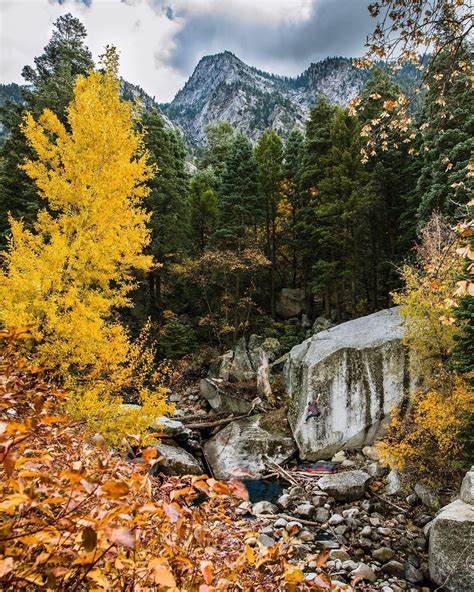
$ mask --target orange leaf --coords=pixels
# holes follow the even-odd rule
[[[15,465],[19,455],[17,451],[13,450],[10,450],[5,457],[3,461],[3,464],[5,472],[7,476],[11,476],[15,467]]]
[[[4,512],[10,515],[14,514],[17,507],[23,503],[29,501],[29,498],[25,495],[17,493],[18,494],[13,494],[5,498],[0,504],[0,512]]]
[[[327,561],[329,557],[330,553],[330,549],[323,549],[319,554],[316,562],[316,566],[317,568],[321,568]]]
[[[123,481],[115,480],[113,481],[109,481],[101,486],[102,491],[106,493],[111,497],[120,497],[126,495],[129,491],[129,486]]]
[[[148,447],[142,451],[142,456],[146,462],[150,462],[155,458],[157,457],[158,453],[157,449],[153,447]]]
[[[253,548],[247,545],[246,548],[245,552],[246,558],[249,564],[253,565],[255,561],[255,552]]]
[[[46,415],[41,417],[41,422],[45,424],[66,423],[69,421],[67,417],[63,416],[50,416]]]
[[[205,583],[209,585],[210,584],[212,583],[214,575],[214,571],[212,563],[209,561],[201,561],[201,572],[203,575]]]
[[[330,577],[327,574],[323,573],[322,574],[316,575],[316,576],[311,582],[312,585],[315,585],[324,590],[331,590],[332,586]]]

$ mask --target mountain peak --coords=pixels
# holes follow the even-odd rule
[[[189,143],[195,146],[201,145],[205,140],[205,131],[207,126],[228,120],[237,130],[246,134],[255,143],[263,131],[270,128],[286,137],[293,127],[303,128],[312,107],[322,95],[332,104],[346,106],[361,90],[370,73],[356,68],[350,58],[333,57],[313,63],[297,78],[280,77],[257,69],[246,64],[230,51],[205,56],[200,60],[191,76],[170,104],[163,107],[168,116],[181,127]]]

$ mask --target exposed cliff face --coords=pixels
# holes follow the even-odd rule
[[[279,77],[256,69],[246,64],[230,52],[226,52],[202,58],[183,89],[179,91],[172,102],[162,106],[170,118],[182,128],[189,143],[193,145],[201,145],[205,138],[206,126],[225,120],[230,122],[237,130],[245,133],[255,142],[265,128],[273,128],[284,137],[294,127],[303,128],[311,107],[315,104],[320,96],[325,96],[330,103],[345,106],[359,93],[370,74],[355,67],[349,58],[329,58],[312,65],[297,78]]]
[[[401,342],[403,330],[397,307],[345,323],[317,334],[291,350],[285,369],[286,384],[290,397],[289,422],[302,457],[309,459],[327,458],[342,448],[357,448],[371,443],[379,432],[383,419],[388,416],[393,406],[401,403],[414,383],[407,353]],[[319,417],[309,417],[308,406],[318,397]]]

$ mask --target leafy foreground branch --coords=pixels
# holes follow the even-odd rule
[[[291,536],[271,548],[260,546],[253,533],[248,532],[248,522],[237,518],[235,512],[237,498],[246,498],[246,491],[239,482],[224,483],[205,477],[173,478],[161,481],[150,476],[147,468],[157,461],[157,449],[152,446],[142,449],[141,457],[131,464],[108,452],[101,437],[91,438],[79,423],[74,423],[61,412],[67,394],[57,389],[44,372],[16,354],[11,339],[0,357],[1,420],[0,427],[1,488],[0,517],[0,579],[2,590],[134,590],[174,590],[208,592],[220,590],[352,590],[348,585],[334,583],[322,572],[311,582],[304,582],[303,564],[296,561]],[[204,494],[206,500],[200,506],[194,502]],[[12,336],[5,331],[3,337]]]

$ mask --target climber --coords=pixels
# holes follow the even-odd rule
[[[307,415],[305,421],[306,423],[311,417],[318,418],[321,414],[320,410],[319,412],[318,403],[321,395],[320,393],[308,404],[307,411]]]

